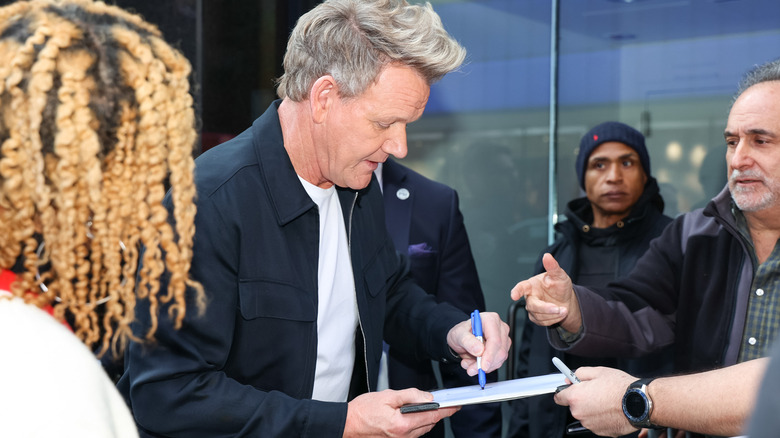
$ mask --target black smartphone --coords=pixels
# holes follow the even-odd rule
[[[410,413],[434,410],[439,408],[439,404],[435,402],[425,402],[421,403],[415,403],[403,405],[400,409],[401,413]]]
[[[569,424],[568,424],[567,428],[566,435],[574,435],[589,432],[589,430],[583,426],[582,425],[580,421],[576,421]]]
[[[572,385],[570,384],[563,384],[565,385],[561,385],[556,388],[555,393],[556,394],[561,391],[566,389]]]

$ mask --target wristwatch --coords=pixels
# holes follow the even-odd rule
[[[653,410],[653,403],[647,391],[647,387],[654,378],[647,378],[638,380],[629,385],[622,399],[622,408],[624,413],[631,425],[637,428],[659,428],[650,422],[650,416]]]

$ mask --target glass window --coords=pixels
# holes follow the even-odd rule
[[[467,48],[469,55],[461,71],[450,74],[432,88],[430,102],[423,117],[409,128],[409,155],[405,162],[428,176],[455,187],[461,195],[461,204],[489,309],[505,316],[511,287],[531,274],[534,262],[547,244],[549,133],[551,107],[555,108],[557,145],[554,211],[563,211],[568,201],[583,195],[576,180],[574,163],[580,138],[590,127],[607,120],[622,121],[645,133],[654,176],[658,179],[666,205],[665,213],[672,217],[703,205],[726,184],[723,132],[733,94],[743,73],[754,65],[773,59],[780,42],[779,3],[774,1],[710,0],[705,1],[651,0],[564,0],[559,2],[558,53],[551,53],[552,2],[504,0],[432,0],[433,7],[441,16],[446,29]],[[557,102],[550,101],[551,55],[557,60]]]
[[[538,254],[547,245],[547,213],[550,76],[550,3],[506,0],[502,1],[432,1],[432,5],[441,17],[445,27],[468,51],[467,59],[460,71],[451,73],[432,87],[429,102],[422,118],[408,127],[409,154],[404,162],[424,174],[451,186],[458,191],[465,222],[485,295],[487,308],[504,316],[511,301],[508,291],[520,280],[530,276]]]
[[[665,213],[672,217],[700,206],[722,189],[726,181],[724,130],[732,96],[743,73],[753,66],[775,58],[776,51],[766,49],[780,44],[780,29],[775,18],[780,11],[780,3],[769,1],[750,2],[718,0],[705,1],[589,0],[591,1],[560,1],[559,106],[559,129],[567,134],[559,135],[559,201],[575,196],[578,189],[571,162],[576,153],[579,137],[591,127],[606,120],[617,120],[635,127],[645,134],[653,173],[660,184],[666,205]]]

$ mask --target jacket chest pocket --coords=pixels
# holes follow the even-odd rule
[[[309,294],[296,286],[272,281],[242,281],[239,285],[239,302],[240,312],[243,319],[249,321],[261,318],[267,318],[288,321],[311,322],[316,321],[316,304]]]
[[[264,390],[279,390],[291,395],[305,394],[307,380],[304,376],[313,375],[317,351],[316,304],[310,294],[292,285],[268,281],[244,281],[239,284],[239,306],[240,318],[236,319],[233,347],[230,355],[236,360],[229,360],[242,369],[232,370],[239,373],[244,382]]]

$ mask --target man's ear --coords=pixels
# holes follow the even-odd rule
[[[310,102],[312,114],[315,123],[322,123],[325,119],[326,114],[332,107],[334,100],[338,98],[338,86],[334,78],[328,74],[317,79],[310,90]]]

